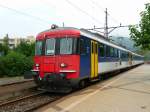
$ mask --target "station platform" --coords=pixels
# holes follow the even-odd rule
[[[24,77],[20,77],[22,76],[18,77],[10,77],[0,78],[0,85],[10,84],[24,81],[30,80],[32,79],[24,79]]]
[[[109,79],[95,84],[82,90],[78,91],[66,96],[61,99],[54,102],[38,110],[35,111],[38,112],[150,112],[150,65],[146,64],[144,64],[128,71],[120,74]]]

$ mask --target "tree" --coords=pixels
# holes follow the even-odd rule
[[[9,37],[7,33],[3,40],[3,44],[1,45],[1,49],[0,49],[2,53],[3,51],[4,55],[7,55],[9,50]]]
[[[150,47],[150,3],[149,3],[145,5],[145,10],[140,13],[141,19],[139,25],[140,26],[137,26],[133,25],[135,26],[131,26],[129,27],[131,38],[134,42],[135,40],[135,45],[138,46],[139,46],[143,49],[148,49],[149,51]]]
[[[3,40],[3,44],[9,47],[9,37],[7,33]]]
[[[0,44],[0,52],[4,51],[3,50],[3,46],[4,45]]]
[[[15,51],[24,55],[28,57],[30,56],[34,56],[35,44],[36,43],[29,43],[22,41],[15,49]]]
[[[9,49],[6,45],[2,44],[0,44],[0,55],[7,55],[9,50]]]

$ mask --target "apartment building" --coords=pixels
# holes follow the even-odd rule
[[[16,38],[18,37],[14,38],[9,38],[9,42],[8,40],[9,46],[11,49],[15,47],[19,44],[20,44],[21,41],[25,41],[29,43],[35,42],[35,37],[33,36],[28,36],[25,38]],[[3,39],[0,39],[0,44],[3,44]]]

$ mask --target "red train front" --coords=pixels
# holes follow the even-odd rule
[[[36,82],[40,87],[40,88],[45,89],[49,91],[71,91],[69,90],[73,87],[72,86],[76,85],[79,75],[79,69],[80,57],[78,54],[78,42],[77,42],[80,35],[80,34],[79,30],[73,29],[62,28],[57,29],[53,28],[53,29],[45,31],[37,35],[36,40],[36,47],[34,61],[34,67],[32,71],[33,71],[35,80]]]

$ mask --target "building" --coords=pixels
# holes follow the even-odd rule
[[[24,40],[30,43],[36,42],[35,41],[35,37],[33,36],[26,36],[28,37]]]
[[[13,38],[9,38],[8,42],[9,44],[9,46],[11,49],[15,47],[21,43],[21,41],[24,41],[28,43],[32,43],[35,42],[35,37],[33,36],[28,36],[25,38],[16,38],[18,37]],[[0,44],[3,44],[3,39],[0,39]]]

